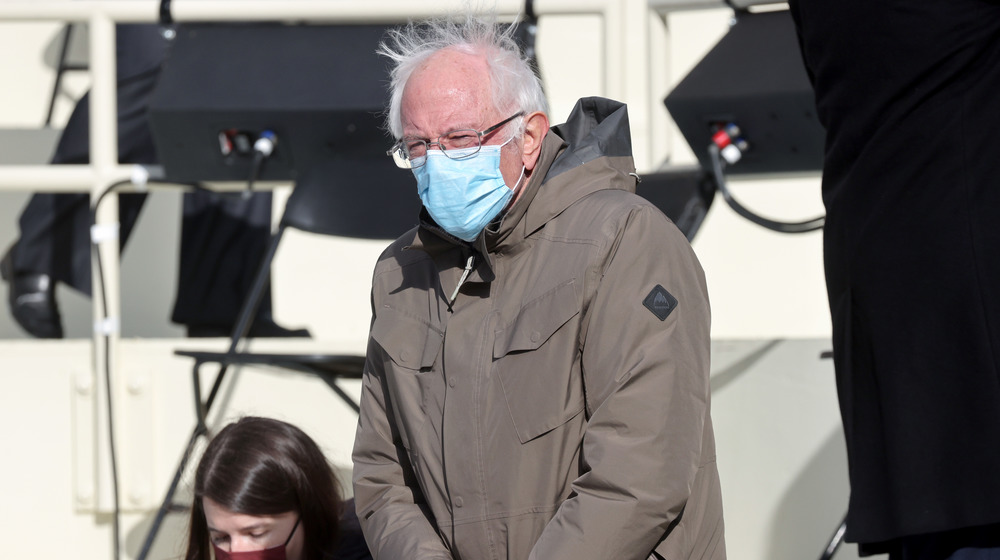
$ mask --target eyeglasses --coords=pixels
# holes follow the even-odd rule
[[[461,129],[448,132],[438,137],[436,141],[416,138],[403,138],[389,149],[385,154],[392,157],[397,166],[404,169],[412,169],[421,167],[426,162],[428,146],[436,146],[448,157],[452,159],[460,159],[470,157],[478,152],[482,145],[482,138],[524,114],[522,111],[484,130]]]

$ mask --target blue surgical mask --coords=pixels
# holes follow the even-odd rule
[[[460,150],[457,157],[448,157],[441,150],[428,150],[424,165],[412,170],[418,182],[418,194],[424,206],[438,225],[457,238],[470,242],[506,207],[513,195],[514,190],[506,185],[500,171],[501,148],[505,144],[483,146],[473,155],[462,159]],[[455,155],[456,149],[449,154]]]

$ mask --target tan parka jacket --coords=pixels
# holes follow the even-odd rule
[[[476,560],[643,560],[655,553],[668,560],[725,558],[721,499],[709,405],[709,306],[703,272],[684,235],[656,208],[635,194],[626,106],[604,98],[581,99],[567,123],[547,132],[538,164],[522,195],[503,218],[470,245],[451,238],[424,216],[422,225],[402,236],[383,253],[374,272],[372,295],[373,317],[354,454],[354,483],[357,511],[366,538],[376,560],[447,559]]]

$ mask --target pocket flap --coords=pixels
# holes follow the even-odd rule
[[[426,322],[402,313],[392,308],[382,308],[372,326],[372,337],[385,351],[397,366],[415,370],[432,367],[440,350],[443,340],[443,333]]]
[[[580,312],[579,296],[574,278],[524,305],[514,319],[496,332],[493,357],[499,358],[511,352],[537,349],[543,344],[563,325]]]

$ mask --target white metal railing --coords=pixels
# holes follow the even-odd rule
[[[159,20],[160,0],[7,0],[0,3],[0,21],[41,21],[84,22],[89,24],[91,90],[90,165],[0,165],[0,190],[16,190],[72,192],[89,191],[93,199],[110,184],[131,177],[135,166],[117,164],[117,149],[115,50],[115,24],[125,22],[155,22]],[[230,0],[172,0],[170,12],[174,21],[290,21],[364,23],[393,23],[462,10],[460,2],[433,2],[422,6],[398,0],[243,0],[237,3]],[[619,0],[542,0],[534,7],[537,15],[599,15],[603,23],[603,77],[604,95],[625,100],[624,57],[623,1]],[[109,313],[113,317],[119,317],[119,267],[117,240],[108,239],[100,245],[105,274]],[[98,225],[117,221],[117,198],[110,195],[102,205],[97,217]],[[494,8],[498,16],[516,16],[524,4],[519,0],[498,0]],[[105,357],[96,351],[95,367],[101,368]],[[103,302],[94,297],[95,318]],[[118,333],[113,333],[112,349],[116,346]]]

